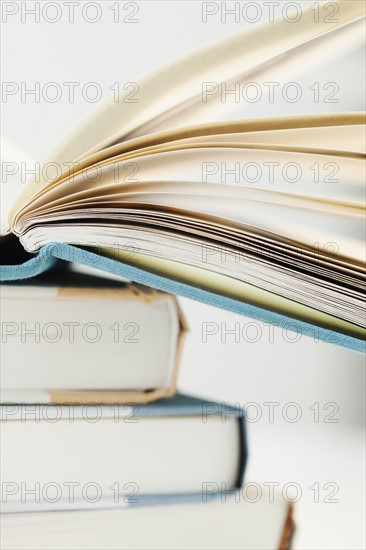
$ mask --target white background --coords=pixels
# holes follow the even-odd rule
[[[261,415],[257,422],[248,422],[250,458],[246,481],[278,482],[280,491],[287,482],[297,483],[303,492],[296,513],[298,527],[294,545],[295,549],[365,549],[364,532],[364,361],[361,355],[303,337],[292,343],[294,335],[258,324],[249,330],[248,339],[254,340],[256,330],[258,342],[245,341],[242,337],[238,343],[229,334],[225,343],[220,332],[202,342],[202,322],[225,323],[228,329],[240,322],[240,330],[251,320],[182,299],[183,308],[190,326],[179,382],[180,390],[231,403],[250,404],[248,411],[252,418],[260,411]],[[202,2],[153,2],[138,2],[137,23],[113,22],[112,2],[101,2],[103,16],[95,25],[83,20],[80,8],[75,10],[75,23],[68,23],[68,11],[61,1],[62,15],[60,22],[52,24],[42,18],[38,24],[31,15],[21,20],[22,4],[32,8],[33,2],[17,2],[20,11],[3,24],[2,78],[4,82],[26,83],[30,88],[36,81],[42,86],[48,82],[80,82],[82,88],[87,82],[98,82],[103,92],[102,99],[107,99],[112,92],[108,89],[116,82],[125,83],[182,53],[251,24],[242,17],[238,23],[230,16],[225,24],[219,14],[202,23]],[[278,100],[274,105],[265,100],[255,105],[241,104],[236,115],[242,117],[263,116],[302,112],[362,110],[364,106],[364,73],[362,51],[357,50],[315,70],[308,68],[295,80],[303,85],[304,97],[299,103],[291,104]],[[2,102],[3,120],[2,136],[36,160],[41,160],[69,129],[96,106],[78,94],[72,104],[66,93],[56,104],[41,100],[38,104],[29,96],[23,102],[19,93]],[[325,84],[331,81],[339,84],[338,104],[315,103],[307,88],[315,82]],[[291,417],[296,409],[286,409],[286,404],[296,402],[303,415],[298,422],[285,421],[286,410]],[[338,503],[323,502],[332,489],[323,486],[330,482],[339,485]],[[334,416],[338,423],[324,423],[325,416],[334,409],[322,410],[327,403],[335,403],[339,410]],[[265,402],[276,402],[274,422],[268,422],[269,410]],[[315,482],[320,486],[320,503],[314,503],[314,493],[310,488]],[[2,190],[9,196],[16,191],[16,178]],[[312,405],[317,402],[320,408],[320,422],[314,422]],[[261,9],[263,20],[269,17],[265,2],[256,2]],[[121,10],[121,17],[125,17],[132,9]],[[297,2],[303,6],[314,2]],[[275,12],[280,13],[285,1]],[[294,80],[290,74],[285,82]]]

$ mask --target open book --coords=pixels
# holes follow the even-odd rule
[[[99,267],[125,275],[140,282],[196,298],[284,326],[289,317],[303,324],[296,325],[307,334],[314,325],[326,330],[317,335],[326,340],[334,332],[342,335],[337,342],[359,350],[365,335],[364,286],[364,189],[365,115],[358,113],[298,116],[268,119],[223,121],[228,104],[212,83],[224,83],[227,89],[273,75],[293,75],[292,71],[320,59],[325,60],[358,45],[364,34],[364,2],[340,1],[336,20],[314,21],[314,11],[305,9],[295,26],[281,19],[238,32],[160,68],[136,83],[135,97],[128,103],[114,99],[78,126],[47,159],[39,175],[25,186],[9,214],[9,229],[29,253],[46,250],[40,261],[16,266],[16,257],[7,263],[4,251],[2,279],[29,277],[46,268],[51,255],[96,265],[96,254],[101,258]],[[15,247],[13,237],[3,237],[3,250]],[[247,166],[267,168],[258,179]],[[313,174],[321,167],[328,175],[320,181]],[[133,266],[121,271],[117,265]],[[289,177],[288,167],[297,169]],[[250,304],[244,310],[237,304]]]

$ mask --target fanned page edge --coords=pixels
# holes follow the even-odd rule
[[[249,52],[248,41],[252,40],[254,60],[256,53],[263,48],[263,40],[271,46],[271,55],[267,54],[266,60],[274,59],[274,44],[283,41],[282,47],[278,46],[277,56],[294,47],[335,30],[358,20],[364,16],[366,8],[363,3],[356,3],[345,0],[337,0],[340,9],[338,22],[330,23],[318,23],[312,30],[313,16],[311,9],[304,10],[302,19],[295,25],[290,26],[280,17],[273,23],[266,22],[230,35],[187,54],[160,67],[141,79],[140,87],[152,100],[153,96],[161,97],[160,75],[164,73],[166,78],[169,73],[171,88],[169,95],[174,96],[174,89],[187,80],[187,66],[189,67],[190,79],[214,76],[226,81],[226,65],[233,64],[232,58],[235,51],[235,62],[243,61],[239,57]],[[64,138],[46,160],[62,165],[64,160],[75,160],[104,140],[109,138],[119,132],[122,136],[138,125],[138,111],[133,115],[133,104],[116,103],[111,100],[76,126],[74,130]],[[39,188],[39,184],[32,180],[24,187],[10,211],[10,219],[13,219],[16,212]],[[129,120],[121,129],[116,121]],[[99,138],[91,130],[98,126]],[[216,71],[221,67],[225,68],[223,73]],[[287,34],[282,30],[286,26]],[[170,101],[176,105],[177,101]]]
[[[230,134],[245,133],[249,135],[253,132],[282,131],[300,129],[341,127],[346,126],[358,126],[366,124],[366,115],[362,112],[339,113],[275,117],[268,119],[261,119],[241,120],[212,124],[189,126],[184,128],[160,132],[110,147],[83,159],[77,169],[71,176],[74,178],[95,166],[102,166],[109,162],[115,162],[119,156],[124,155],[124,160],[137,159],[160,149],[171,142],[175,142],[175,150],[180,150],[179,142],[185,139],[196,138],[218,134]],[[21,232],[17,231],[17,224],[23,213],[31,214],[32,204],[36,201],[41,201],[43,196],[63,183],[67,183],[70,175],[64,175],[39,190],[16,214],[13,220],[13,233],[19,236]],[[344,152],[347,157],[360,158],[359,153]],[[252,144],[248,141],[244,146],[252,149]],[[328,151],[321,151],[315,150],[316,153],[331,153]],[[336,154],[342,156],[342,151],[336,151]],[[277,147],[285,152],[286,147]]]

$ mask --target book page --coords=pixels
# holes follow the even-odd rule
[[[243,72],[243,66],[247,75],[262,65],[266,66],[272,61],[277,60],[285,53],[324,35],[329,35],[335,30],[359,20],[365,12],[365,5],[361,2],[340,1],[339,19],[335,23],[314,22],[313,14],[310,9],[304,10],[302,18],[296,25],[290,26],[280,17],[273,24],[266,23],[241,31],[186,55],[142,78],[138,82],[139,101],[136,103],[110,102],[75,128],[51,154],[48,159],[63,167],[65,162],[72,162],[105,140],[122,140],[133,136],[136,129],[141,128],[137,135],[146,132],[143,125],[169,110],[202,93],[202,82],[224,82],[240,76]],[[13,217],[17,209],[30,198],[42,185],[32,181],[26,187],[9,214]],[[363,33],[363,25],[352,30],[351,36],[347,33],[345,43],[337,38],[336,43],[342,48],[353,45]],[[318,51],[318,60],[322,56],[331,57],[334,53],[334,48],[325,43],[323,48]],[[185,124],[189,124],[189,119],[184,117]],[[160,86],[163,78],[164,87]],[[124,125],[119,124],[123,119]]]
[[[177,131],[161,132],[150,137],[131,140],[94,154],[83,161],[72,175],[67,175],[42,189],[35,196],[17,215],[15,222],[23,215],[33,213],[44,205],[56,200],[70,202],[70,195],[78,191],[90,192],[90,196],[95,195],[94,189],[108,185],[108,179],[113,179],[114,187],[118,188],[117,182],[124,186],[132,181],[164,181],[170,166],[169,178],[174,181],[179,173],[180,180],[193,181],[209,181],[215,182],[213,171],[216,166],[216,180],[222,182],[225,175],[219,171],[217,167],[222,165],[215,156],[219,154],[223,162],[223,152],[218,153],[217,147],[226,148],[225,155],[231,155],[234,166],[237,167],[237,161],[247,156],[247,160],[239,165],[239,173],[235,178],[235,183],[245,179],[246,166],[251,165],[262,149],[262,160],[259,168],[262,173],[264,185],[273,189],[275,180],[283,178],[279,171],[270,170],[269,164],[272,156],[280,154],[284,159],[288,153],[289,159],[294,152],[322,155],[318,160],[331,171],[339,173],[341,165],[342,182],[346,173],[346,181],[354,177],[356,183],[360,177],[355,174],[356,163],[346,159],[359,158],[361,151],[365,152],[365,116],[359,112],[333,115],[316,115],[312,117],[282,117],[264,121],[260,119],[249,121],[239,121],[209,126],[196,126]],[[303,159],[300,164],[301,180],[304,175],[301,166],[305,164],[305,180],[307,174],[314,181],[314,175],[310,169],[316,165],[309,162],[310,156],[302,155]],[[334,189],[334,178],[325,179],[328,173],[321,179],[332,184],[319,186]],[[153,166],[155,161],[156,166],[154,178],[151,172],[147,175],[144,165]],[[178,163],[172,164],[174,150],[178,156],[181,150],[184,154]],[[323,149],[324,141],[329,135],[333,136],[328,149]],[[338,156],[330,163],[324,162],[326,154]],[[163,155],[156,160],[151,155],[169,151],[169,156]],[[197,175],[193,178],[187,176],[187,168],[191,173],[193,168]],[[358,161],[357,173],[362,172],[361,177],[363,182],[362,164]],[[192,149],[202,147],[202,152],[196,151],[194,163]],[[248,174],[248,187],[253,181],[253,177]],[[201,155],[201,161],[197,162],[197,154]],[[243,150],[235,151],[240,146]],[[94,170],[98,177],[93,177]],[[295,192],[292,184],[291,193]],[[332,129],[339,126],[336,132]],[[330,148],[333,142],[335,149]],[[215,149],[207,149],[215,145]],[[231,163],[223,163],[229,167]],[[101,169],[103,173],[96,173]]]

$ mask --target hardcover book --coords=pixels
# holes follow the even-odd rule
[[[272,499],[264,491],[259,500],[255,492],[249,490],[239,500],[232,496],[202,502],[176,504],[172,506],[159,505],[147,508],[130,507],[126,509],[97,511],[52,513],[16,514],[3,515],[1,519],[3,550],[34,550],[45,547],[49,550],[71,549],[101,550],[107,548],[122,550],[213,550],[289,550],[295,530],[292,505],[277,495]]]
[[[1,403],[129,403],[140,404],[174,395],[179,363],[186,326],[184,318],[175,296],[141,286],[67,269],[60,266],[35,279],[4,284],[0,287],[1,313],[0,336],[1,340],[0,399]]]
[[[247,454],[244,413],[242,409],[178,394],[173,397],[145,405],[35,405],[4,405],[0,407],[1,421],[1,513],[88,509],[141,505],[157,502],[201,499],[203,493],[213,493],[206,486],[220,487],[220,491],[236,491],[242,486]]]

